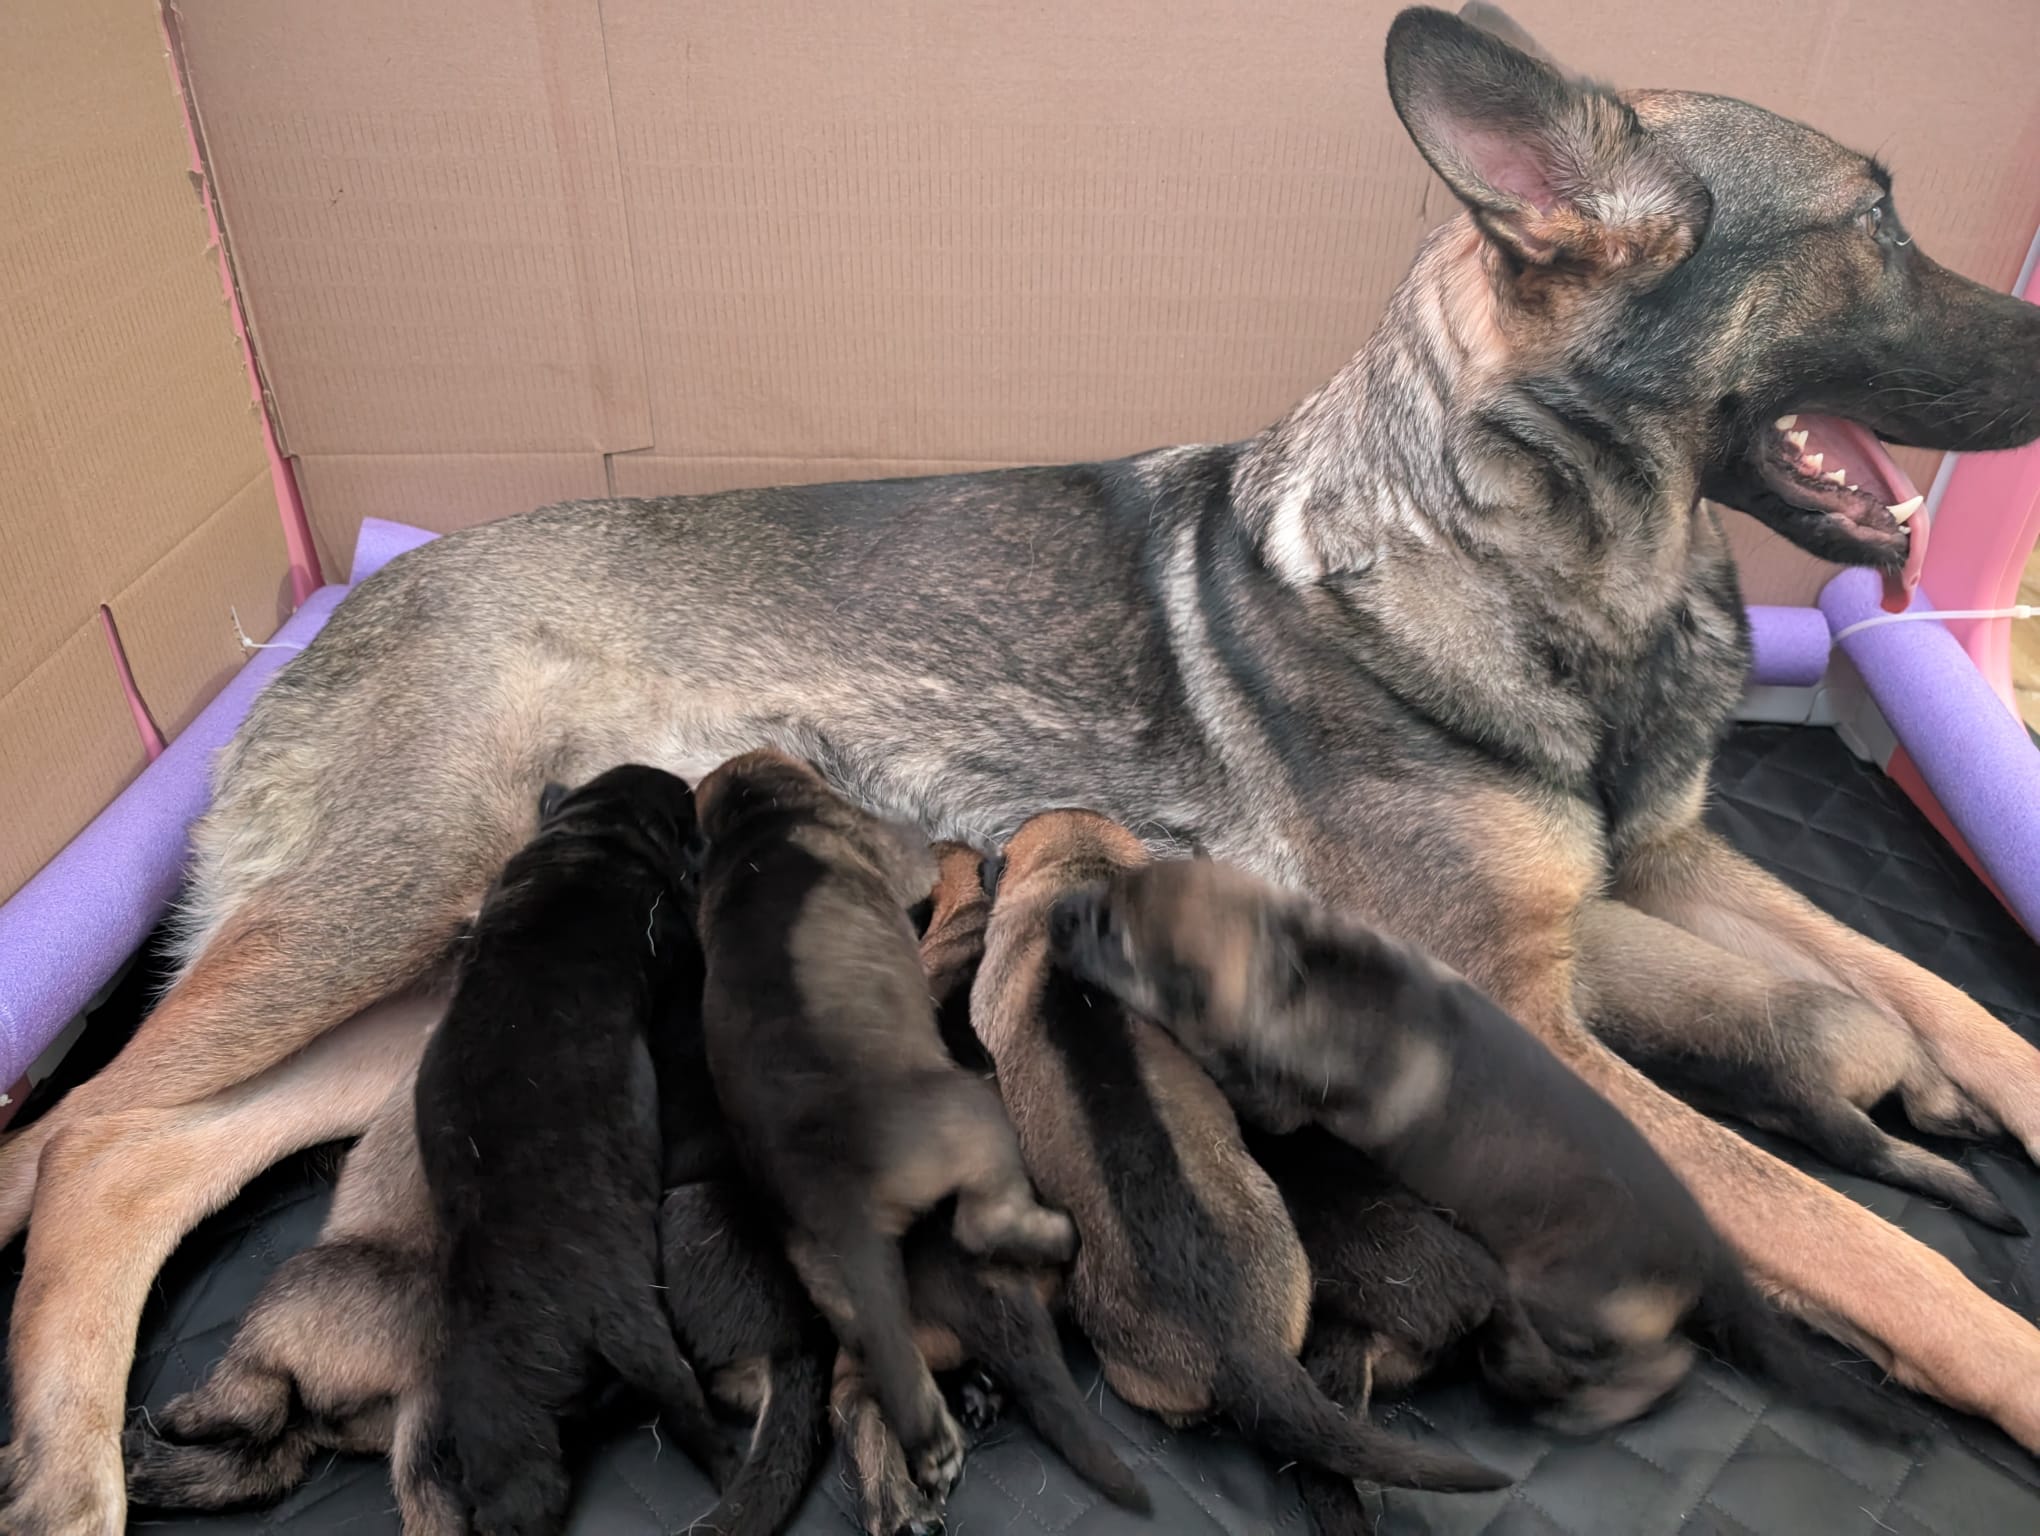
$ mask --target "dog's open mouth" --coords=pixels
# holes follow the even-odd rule
[[[1831,529],[1863,547],[1871,562],[1887,570],[1887,596],[1910,592],[1926,549],[1927,519],[1919,515],[1924,499],[1874,435],[1856,423],[1840,417],[1793,412],[1776,418],[1757,453],[1759,470],[1766,487],[1795,510],[1825,519]]]

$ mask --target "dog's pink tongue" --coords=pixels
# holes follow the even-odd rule
[[[1901,505],[1919,494],[1909,476],[1896,463],[1873,433],[1848,419],[1821,415],[1802,415],[1797,425],[1808,432],[1807,452],[1821,451],[1828,466],[1845,468],[1851,484],[1879,488],[1887,506]],[[1901,612],[1908,608],[1919,581],[1929,541],[1931,519],[1923,506],[1908,522],[1909,546],[1907,558],[1901,570],[1884,575],[1883,607],[1890,612]]]

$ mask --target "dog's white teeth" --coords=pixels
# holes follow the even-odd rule
[[[1845,470],[1838,469],[1820,477],[1825,481],[1838,485],[1845,484]]]
[[[1857,485],[1852,483],[1846,486],[1846,489],[1852,492],[1859,492],[1861,488]]]
[[[1893,519],[1902,526],[1923,506],[1924,495],[1916,495],[1902,503],[1889,506],[1888,510]]]
[[[1794,448],[1803,452],[1808,440],[1808,433],[1804,430],[1789,432],[1785,435]]]
[[[1778,431],[1788,433],[1795,427],[1797,420],[1796,414],[1788,414],[1777,418],[1774,424]],[[1803,433],[1798,441],[1801,446],[1804,441]]]
[[[1801,472],[1809,476],[1819,475],[1824,463],[1824,453],[1815,453],[1802,457],[1799,465]]]

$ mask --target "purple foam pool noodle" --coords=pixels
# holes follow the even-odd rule
[[[141,943],[172,901],[182,877],[189,826],[209,803],[212,758],[234,735],[257,693],[277,670],[314,637],[350,588],[333,585],[315,592],[270,640],[275,649],[259,650],[183,733],[45,867],[0,908],[0,1086],[14,1082]],[[364,523],[351,578],[357,583],[396,555],[435,536],[421,530],[373,519]]]
[[[1830,631],[1825,615],[1817,608],[1752,605],[1748,610],[1753,655],[1749,681],[1763,686],[1812,687],[1825,675],[1831,649]]]
[[[1939,622],[1911,621],[1876,625],[1840,641],[1893,732],[1957,830],[2028,931],[2040,935],[2040,748],[1984,679],[1956,639]],[[1874,572],[1853,569],[1834,578],[1821,594],[1820,605],[1837,636],[1851,624],[1882,614],[1882,581]],[[1914,596],[1913,609],[1929,607],[1922,591]]]
[[[0,909],[0,1086],[14,1081],[135,950],[172,900],[181,879],[188,826],[208,804],[212,756],[231,739],[258,690],[294,651],[259,650],[193,722],[115,800]],[[314,593],[272,638],[272,645],[301,647],[315,635],[346,590],[331,586]]]

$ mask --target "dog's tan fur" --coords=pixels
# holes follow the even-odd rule
[[[405,1073],[349,1156],[316,1245],[286,1260],[252,1303],[225,1356],[202,1386],[175,1399],[131,1436],[129,1481],[137,1502],[158,1507],[213,1509],[278,1499],[302,1481],[320,1450],[389,1455],[405,1536],[461,1536],[465,1521],[420,1465],[430,1449],[431,1380],[442,1328],[437,1231],[419,1161],[413,1102],[413,1073]]]

